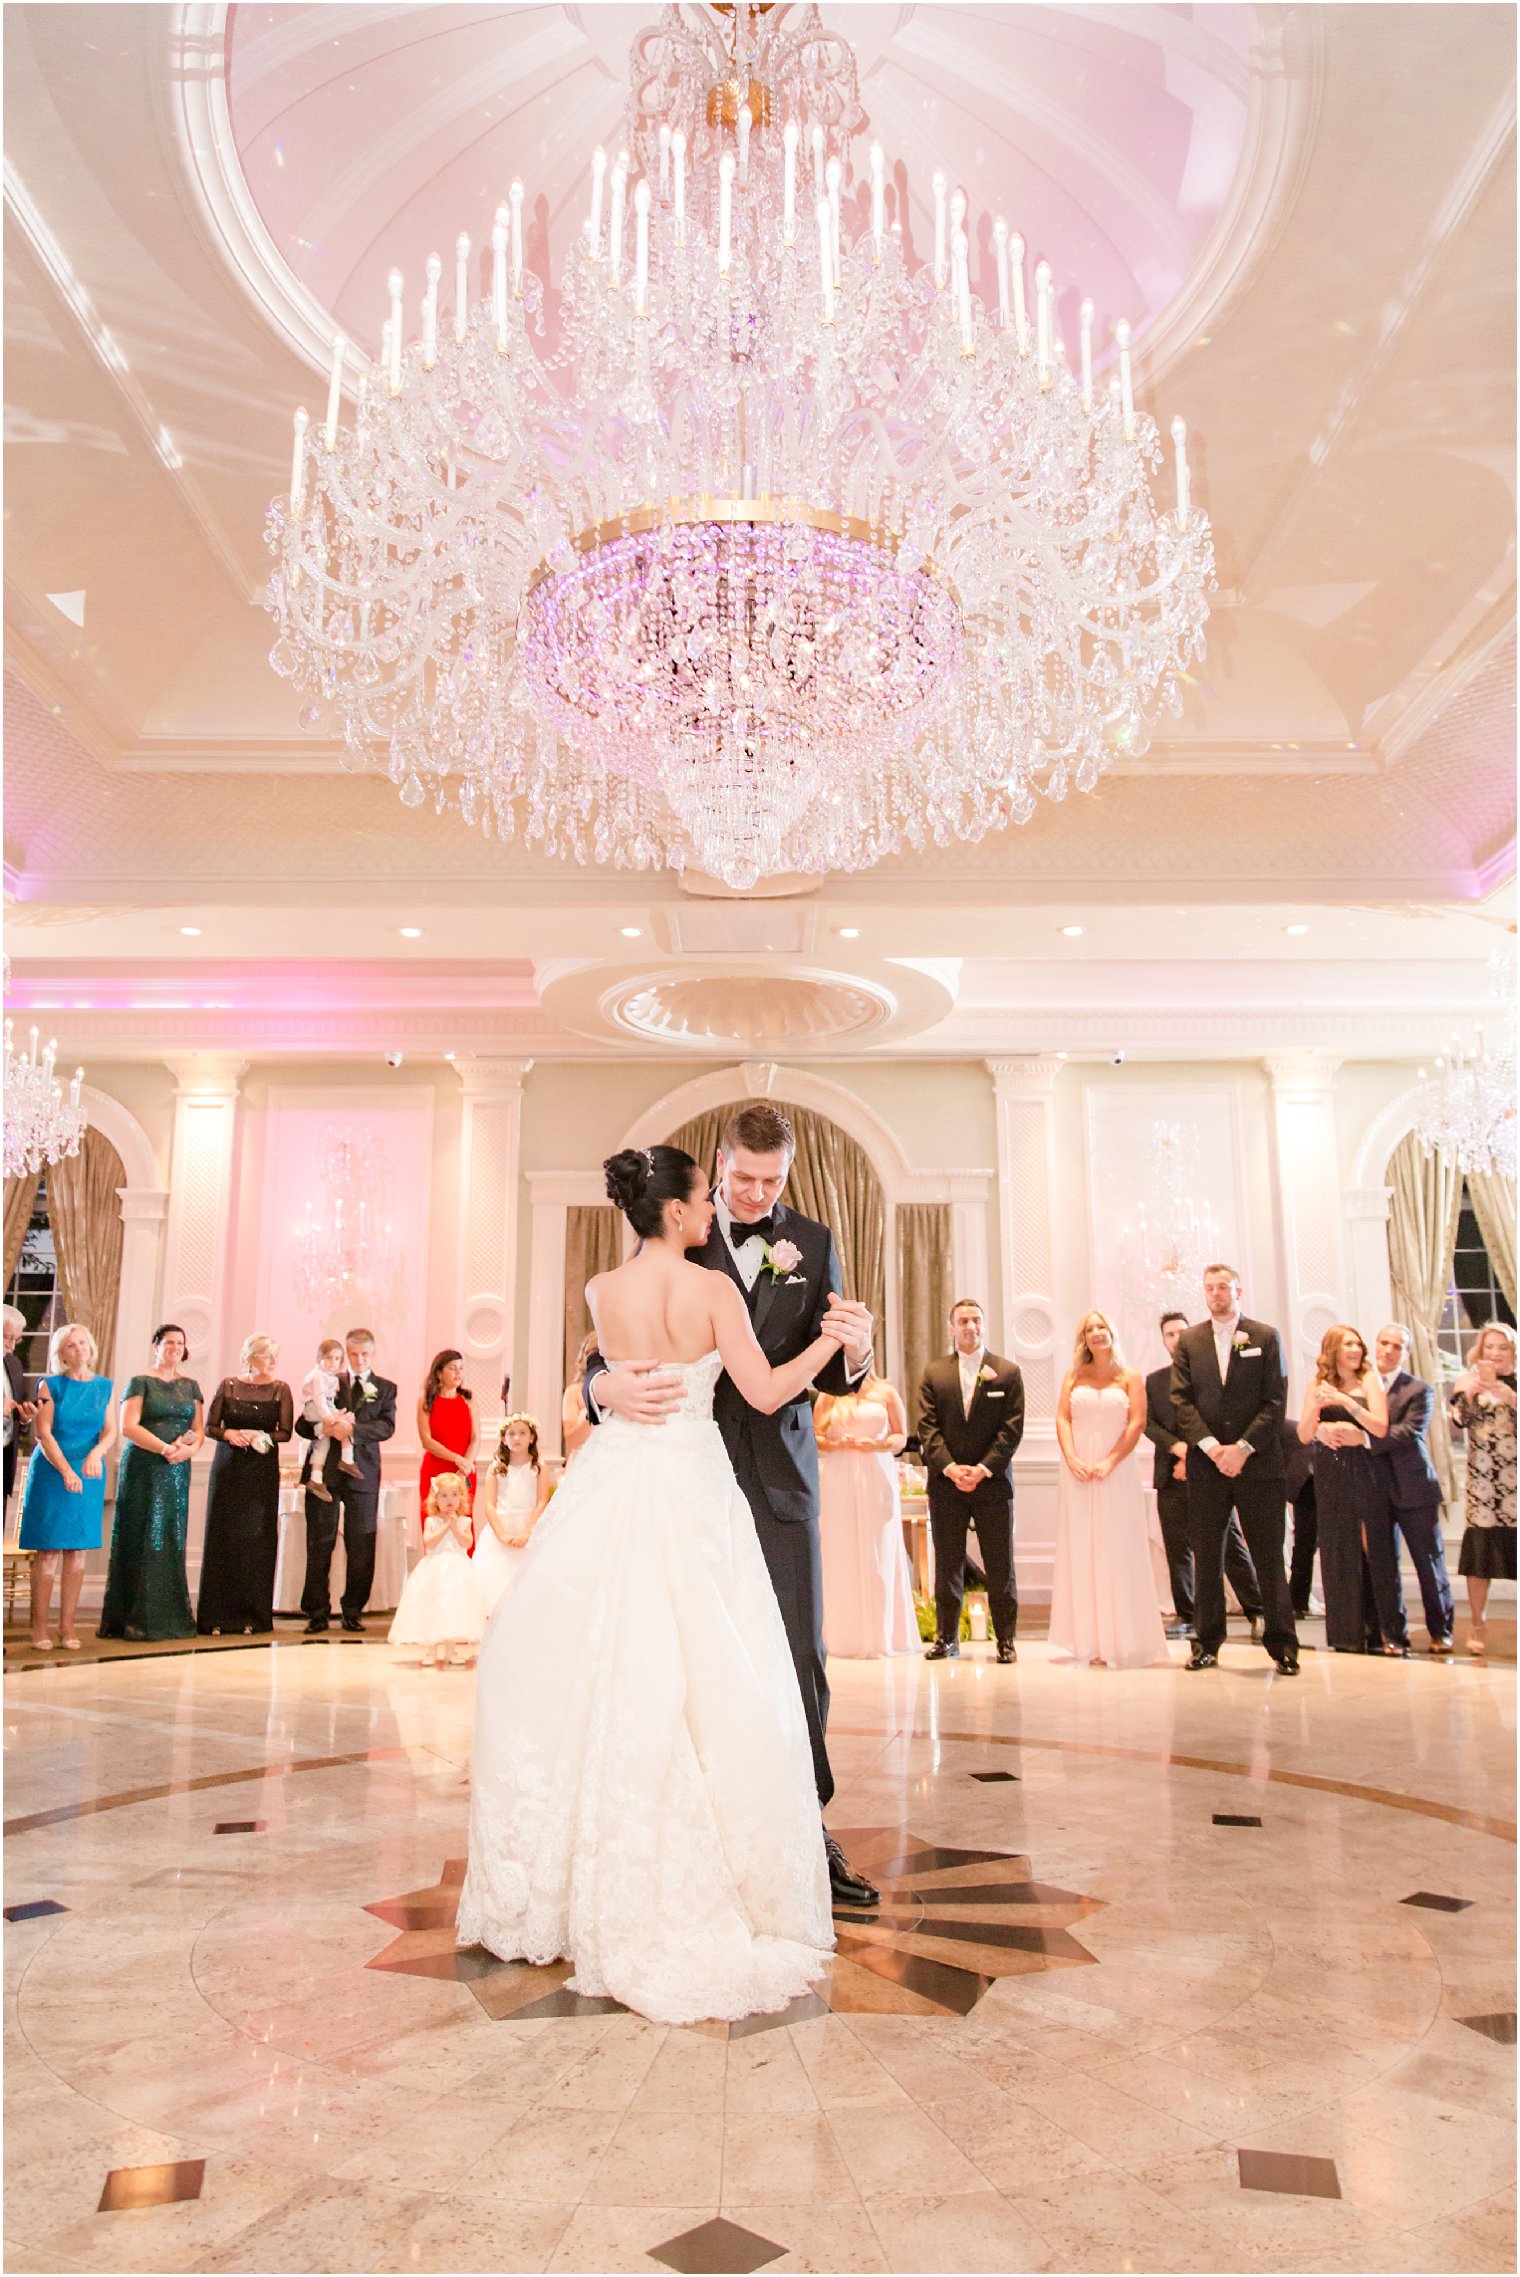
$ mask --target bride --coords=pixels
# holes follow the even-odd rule
[[[714,1206],[697,1163],[679,1148],[620,1152],[605,1164],[607,1189],[641,1239],[631,1260],[589,1282],[586,1300],[607,1360],[674,1367],[686,1380],[683,1405],[662,1425],[608,1418],[579,1452],[531,1539],[516,1586],[497,1609],[480,1647],[467,1871],[458,1911],[458,1940],[511,1960],[574,1962],[571,1990],[612,1998],[658,2022],[677,2024],[774,2012],[809,1989],[833,1947],[828,1875],[806,1724],[786,1634],[752,1521],[711,1414],[714,1386],[724,1369],[751,1405],[771,1413],[810,1383],[843,1338],[822,1334],[798,1358],[773,1370],[761,1353],[737,1282],[685,1260],[706,1241]]]
[[[1169,1659],[1151,1562],[1142,1485],[1132,1457],[1146,1413],[1143,1376],[1125,1366],[1110,1323],[1100,1311],[1091,1311],[1078,1329],[1073,1365],[1063,1381],[1055,1420],[1061,1452],[1057,1548],[1049,1633],[1051,1647],[1077,1661],[1120,1668],[1140,1667]]]

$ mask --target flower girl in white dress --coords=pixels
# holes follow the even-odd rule
[[[422,1647],[425,1662],[430,1656],[438,1666],[471,1659],[484,1631],[486,1617],[470,1558],[471,1524],[468,1482],[460,1473],[446,1472],[434,1477],[423,1524],[424,1555],[406,1581],[389,1633],[392,1645]]]
[[[501,1432],[497,1454],[480,1481],[476,1540],[472,1563],[484,1617],[488,1618],[518,1576],[530,1534],[549,1503],[551,1490],[549,1477],[541,1470],[536,1419],[524,1413],[508,1415]]]

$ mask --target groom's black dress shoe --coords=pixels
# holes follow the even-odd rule
[[[343,1614],[341,1625],[343,1630],[350,1633],[364,1633],[364,1621],[356,1615]]]
[[[329,1629],[330,1623],[328,1616],[315,1616],[307,1620],[305,1627],[305,1633],[309,1635],[323,1633]]]
[[[835,1904],[858,1909],[873,1907],[879,1903],[880,1891],[849,1864],[836,1840],[825,1829],[824,1836],[832,1899]]]
[[[1006,1665],[1016,1662],[1017,1658],[1016,1648],[1012,1640],[999,1640],[996,1653],[996,1660],[999,1665]]]
[[[925,1660],[933,1661],[960,1656],[960,1648],[958,1643],[948,1643],[941,1639],[937,1639],[924,1653]]]
[[[1280,1673],[1286,1676],[1297,1676],[1300,1672],[1300,1663],[1296,1654],[1289,1653],[1281,1655],[1273,1655],[1274,1664]]]
[[[1195,1645],[1190,1657],[1185,1666],[1190,1670],[1215,1668],[1219,1665],[1217,1653],[1210,1651],[1202,1651]]]

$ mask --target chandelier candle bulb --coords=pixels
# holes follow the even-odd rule
[[[1000,215],[995,222],[993,232],[998,292],[998,324],[1000,332],[1008,329],[1010,316],[1009,299],[1008,231],[1006,222]]]
[[[825,134],[821,125],[815,125],[812,131],[811,142],[813,161],[815,199],[825,193]]]
[[[822,321],[826,324],[834,323],[834,292],[831,257],[831,213],[827,197],[820,197],[816,205],[816,213],[822,306]]]
[[[1025,245],[1022,235],[1014,232],[1009,242],[1009,255],[1017,347],[1020,355],[1027,355],[1030,345],[1026,302],[1024,269]]]
[[[455,316],[454,336],[457,345],[463,347],[467,336],[469,307],[468,268],[471,241],[468,233],[460,233],[456,241]]]
[[[634,197],[636,232],[635,265],[635,314],[641,318],[647,315],[650,191],[647,181],[641,180],[636,186]]]
[[[732,201],[736,162],[732,153],[725,151],[720,158],[719,169],[720,190],[717,265],[720,276],[727,277],[731,269]]]
[[[885,231],[885,155],[880,142],[872,142],[870,154],[871,186],[871,222],[875,259],[879,263],[882,256]]]
[[[677,129],[672,132],[671,147],[674,175],[673,198],[673,217],[676,243],[683,247],[686,242],[686,207],[685,203],[687,142],[683,130]]]
[[[1041,261],[1037,266],[1035,274],[1037,302],[1037,357],[1039,385],[1048,389],[1051,379],[1051,367],[1053,299],[1052,277],[1049,262]]]
[[[346,343],[340,333],[334,341],[330,371],[324,435],[325,447],[330,453],[336,446],[339,414],[341,407],[342,374]]]
[[[511,269],[514,295],[520,298],[522,293],[523,255],[522,212],[524,197],[524,186],[520,179],[514,179],[509,188]]]
[[[308,425],[308,415],[304,407],[295,411],[293,423],[294,432],[290,497],[292,515],[299,514],[303,501],[304,442]],[[32,1031],[35,1046],[36,1029]]]
[[[737,116],[737,179],[741,189],[748,186],[750,141],[752,120],[747,98],[741,101]]]
[[[426,265],[427,288],[423,304],[423,358],[426,369],[433,370],[437,359],[437,305],[442,266],[440,258],[435,254],[429,256]]]
[[[601,238],[604,185],[607,163],[605,150],[600,145],[593,151],[592,166],[591,201],[587,225],[588,252],[593,263],[601,260]]]
[[[1084,298],[1081,304],[1080,317],[1081,396],[1083,411],[1091,413],[1093,406],[1092,368],[1092,331],[1095,313],[1094,304],[1090,298]]]
[[[947,241],[946,178],[942,172],[936,171],[932,178],[935,214],[934,225],[934,258],[933,277],[936,290],[945,289],[948,274],[946,252]]]
[[[1114,329],[1119,351],[1120,367],[1120,387],[1124,432],[1127,440],[1134,441],[1136,434],[1130,355],[1131,328],[1127,321],[1121,319]]]
[[[1190,484],[1186,448],[1187,429],[1185,420],[1179,416],[1171,422],[1171,434],[1175,449],[1177,506],[1176,511],[1178,528],[1187,529],[1190,500]]]
[[[796,244],[796,161],[799,136],[798,126],[794,119],[787,119],[783,131],[784,178],[783,195],[783,242],[788,248]]]
[[[668,200],[670,192],[670,170],[671,130],[668,123],[662,122],[658,131],[659,177],[659,195],[663,201]]]

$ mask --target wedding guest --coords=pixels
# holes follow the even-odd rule
[[[185,1572],[192,1458],[204,1442],[204,1414],[200,1385],[183,1372],[189,1343],[180,1325],[166,1322],[153,1333],[151,1369],[129,1380],[120,1410],[122,1451],[118,1472],[108,1573],[98,1636],[153,1642],[188,1637],[197,1633]]]
[[[1011,1462],[1023,1434],[1025,1394],[1018,1364],[987,1352],[982,1308],[975,1300],[958,1300],[950,1314],[954,1350],[948,1357],[929,1362],[919,1392],[918,1434],[928,1474],[928,1496],[936,1575],[936,1639],[924,1655],[929,1661],[958,1656],[968,1529],[975,1524],[1000,1665],[1016,1661],[1017,1592],[1013,1558],[1014,1502]]]
[[[1188,1445],[1187,1473],[1189,1524],[1194,1556],[1195,1638],[1189,1669],[1214,1669],[1227,1631],[1222,1567],[1230,1510],[1238,1511],[1262,1597],[1265,1645],[1282,1675],[1299,1673],[1298,1643],[1283,1563],[1285,1520],[1280,1434],[1287,1384],[1278,1330],[1242,1315],[1240,1275],[1232,1266],[1217,1262],[1204,1270],[1204,1296],[1209,1318],[1179,1335],[1173,1361],[1172,1392],[1180,1435]]]
[[[563,1452],[566,1464],[590,1437],[593,1426],[587,1412],[584,1383],[585,1368],[598,1346],[594,1329],[583,1336],[576,1357],[571,1379],[566,1385],[562,1399],[561,1430]]]
[[[47,1373],[36,1387],[35,1451],[28,1466],[18,1540],[20,1548],[36,1551],[31,1572],[31,1644],[40,1652],[53,1649],[49,1626],[53,1585],[62,1560],[59,1618],[60,1640],[67,1650],[81,1649],[74,1624],[87,1552],[101,1547],[106,1455],[117,1434],[111,1407],[112,1380],[96,1373],[97,1347],[93,1334],[80,1323],[66,1323],[50,1339]]]
[[[896,1461],[907,1440],[907,1422],[903,1403],[894,1386],[873,1370],[850,1394],[819,1396],[812,1415],[820,1457],[820,1517],[825,1645],[830,1657],[868,1659],[917,1654],[920,1645],[910,1569],[903,1541]]]
[[[1369,1648],[1368,1601],[1370,1594],[1364,1547],[1368,1525],[1375,1524],[1380,1492],[1370,1445],[1387,1431],[1387,1400],[1362,1338],[1352,1326],[1336,1324],[1323,1337],[1314,1378],[1307,1389],[1297,1432],[1302,1443],[1313,1447],[1319,1553],[1325,1610],[1326,1644],[1335,1651],[1360,1652]]]
[[[301,1606],[308,1634],[324,1633],[330,1626],[330,1575],[341,1510],[345,1549],[345,1577],[341,1603],[342,1628],[349,1633],[363,1633],[363,1613],[373,1584],[381,1473],[380,1445],[395,1433],[397,1385],[373,1371],[374,1339],[369,1328],[352,1328],[345,1338],[346,1369],[340,1378],[336,1416],[317,1427],[300,1418],[295,1427],[300,1436],[320,1439],[325,1446],[322,1477],[331,1494],[328,1502],[306,1497],[307,1559]],[[344,1466],[348,1457],[358,1471]]]
[[[1371,1443],[1378,1494],[1377,1512],[1367,1525],[1366,1548],[1378,1621],[1385,1647],[1402,1657],[1408,1653],[1409,1639],[1399,1561],[1400,1537],[1406,1546],[1419,1583],[1431,1654],[1451,1655],[1454,1609],[1441,1532],[1441,1489],[1427,1443],[1434,1402],[1434,1387],[1407,1371],[1412,1333],[1403,1323],[1389,1323],[1379,1331],[1373,1355],[1387,1404],[1387,1431]]]
[[[35,1420],[35,1403],[27,1399],[25,1371],[16,1347],[27,1326],[25,1316],[17,1306],[5,1305],[3,1312],[4,1360],[4,1420],[3,1501],[0,1505],[0,1529],[8,1520],[9,1504],[13,1491],[23,1429]]]
[[[1172,1361],[1180,1337],[1189,1324],[1184,1313],[1173,1311],[1162,1314],[1159,1325],[1168,1363],[1145,1377],[1146,1409],[1145,1435],[1155,1449],[1153,1479],[1177,1625],[1169,1634],[1191,1635],[1194,1625],[1193,1559],[1189,1532],[1186,1474],[1187,1446],[1179,1432],[1171,1389]],[[1225,1573],[1256,1640],[1260,1634],[1261,1601],[1255,1573],[1235,1512],[1231,1512],[1226,1535]]]
[[[1496,1321],[1479,1329],[1468,1348],[1468,1367],[1452,1384],[1449,1414],[1454,1425],[1467,1433],[1468,1450],[1465,1495],[1465,1528],[1459,1555],[1459,1572],[1466,1579],[1471,1616],[1467,1652],[1479,1657],[1486,1653],[1486,1609],[1491,1581],[1516,1579],[1516,1342],[1514,1330]]]
[[[389,1631],[389,1643],[422,1647],[424,1665],[431,1659],[438,1666],[469,1661],[484,1632],[486,1617],[472,1572],[470,1554],[472,1527],[468,1479],[456,1469],[441,1469],[433,1481],[423,1515],[424,1555],[407,1579]]]
[[[1086,1315],[1077,1332],[1073,1363],[1063,1379],[1055,1424],[1062,1457],[1055,1569],[1049,1635],[1052,1648],[1088,1665],[1135,1668],[1167,1660],[1165,1632],[1157,1606],[1140,1475],[1130,1458],[1144,1428],[1147,1396],[1140,1372],[1126,1366],[1107,1317],[1097,1309]]]
[[[420,1504],[426,1510],[434,1479],[448,1471],[465,1479],[468,1505],[473,1510],[475,1487],[473,1455],[478,1429],[470,1392],[463,1386],[464,1364],[461,1352],[447,1348],[434,1355],[417,1408],[417,1426],[423,1453],[419,1474]]]
[[[209,1479],[196,1625],[200,1634],[264,1634],[272,1631],[274,1582],[278,1552],[279,1445],[291,1439],[294,1405],[289,1385],[274,1375],[279,1347],[274,1338],[257,1332],[246,1339],[240,1352],[239,1373],[220,1382],[206,1419],[206,1435],[216,1442]]]
[[[299,1411],[304,1420],[319,1429],[308,1446],[301,1473],[301,1483],[306,1493],[322,1501],[331,1501],[331,1493],[323,1481],[322,1470],[320,1427],[338,1412],[336,1401],[344,1367],[344,1347],[340,1339],[328,1338],[319,1343],[314,1366],[302,1381]],[[339,1455],[340,1468],[355,1471],[346,1451]]]
[[[500,1433],[496,1455],[484,1473],[476,1519],[476,1535],[472,1565],[483,1608],[487,1618],[516,1579],[529,1538],[550,1500],[553,1482],[541,1467],[537,1420],[525,1412],[507,1416]]]

